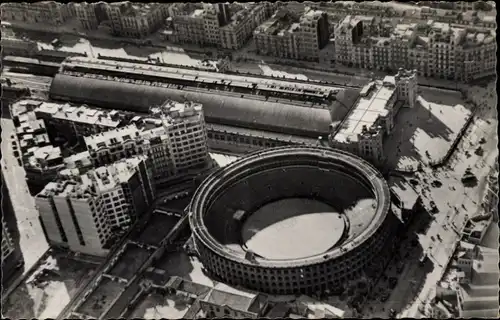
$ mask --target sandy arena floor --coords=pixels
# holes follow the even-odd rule
[[[345,226],[344,218],[332,207],[319,201],[302,198],[293,198],[281,200],[265,205],[250,216],[245,222],[242,229],[242,239],[248,249],[265,258],[282,260],[289,259],[299,259],[323,253],[336,244],[342,236]]]

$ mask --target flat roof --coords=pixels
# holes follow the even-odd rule
[[[120,124],[120,120],[114,120],[108,112],[85,106],[75,106],[68,103],[65,104],[48,102],[44,102],[33,111],[48,114],[53,118],[86,124],[93,124],[108,127],[116,127]]]
[[[139,132],[139,129],[133,124],[127,126],[119,128],[89,136],[83,138],[87,147],[87,148],[97,150],[101,148],[107,148],[121,144],[122,144],[129,140],[135,140],[135,139]]]
[[[365,126],[369,129],[373,125],[374,125],[378,118],[388,116],[389,111],[386,107],[386,105],[389,100],[395,93],[395,87],[385,86],[382,81],[377,80],[368,84],[367,87],[371,86],[370,93],[365,97],[360,96],[360,97],[355,106],[342,125],[341,129],[337,133],[333,139],[340,142],[347,142],[348,138],[352,142],[358,141],[358,134],[362,134],[363,126]],[[362,91],[366,89],[366,87],[362,89]]]

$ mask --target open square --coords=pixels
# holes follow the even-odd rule
[[[393,131],[385,143],[384,149],[390,167],[400,170],[416,169],[419,163],[427,164],[441,160],[449,150],[471,114],[470,106],[466,105],[459,92],[455,92],[435,89],[423,88],[414,108],[402,108],[396,117]]]

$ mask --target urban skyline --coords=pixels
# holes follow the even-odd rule
[[[489,1],[463,2],[376,2],[142,3],[128,2],[66,3],[62,2],[2,3],[2,317],[66,319],[150,318],[189,319],[226,317],[237,318],[448,318],[495,317],[498,313],[498,154],[496,76],[496,3]]]

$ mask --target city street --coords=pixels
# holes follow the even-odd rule
[[[20,245],[23,255],[25,263],[25,269],[23,275],[33,266],[49,247],[47,243],[38,218],[38,212],[35,207],[34,199],[30,195],[25,179],[25,172],[23,168],[19,166],[18,162],[13,154],[10,136],[15,132],[14,124],[11,120],[2,118],[1,120],[2,130],[2,141],[1,145],[2,157],[1,161],[4,171],[5,182],[10,193],[10,196],[17,220],[17,224],[20,235]],[[17,284],[14,282],[13,287]]]
[[[426,234],[426,236],[421,238],[421,243],[424,249],[433,246],[429,256],[434,263],[434,270],[428,275],[415,303],[402,313],[400,317],[416,317],[419,313],[418,308],[419,300],[424,301],[430,296],[436,284],[441,278],[447,266],[448,261],[453,252],[453,245],[460,235],[455,230],[460,231],[465,223],[466,216],[471,217],[477,215],[484,191],[485,181],[498,153],[497,145],[498,141],[496,133],[497,121],[491,119],[496,110],[492,105],[491,108],[486,108],[481,111],[478,118],[463,138],[450,164],[451,169],[440,169],[433,173],[430,169],[421,175],[420,180],[427,179],[429,183],[434,180],[439,180],[443,185],[439,188],[433,188],[424,199],[424,203],[428,208],[430,200],[434,201],[439,211]],[[478,181],[475,187],[465,187],[460,180],[467,167],[471,168]],[[487,140],[484,146],[485,154],[481,157],[474,154],[473,152],[481,137]],[[442,237],[442,242],[430,238],[437,239],[438,234]],[[468,157],[464,154],[467,149],[472,156]],[[484,121],[489,118],[490,124]],[[418,269],[418,265],[413,267]]]

